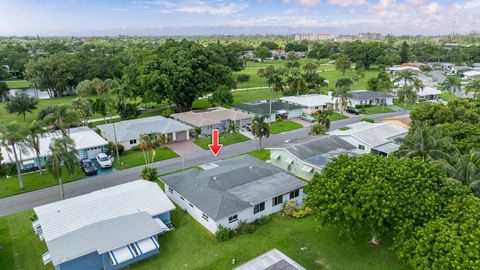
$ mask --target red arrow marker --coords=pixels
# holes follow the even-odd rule
[[[208,145],[210,149],[214,156],[217,156],[221,149],[222,149],[223,145],[221,144],[219,144],[219,130],[217,129],[213,129],[212,132],[212,144],[210,144]]]

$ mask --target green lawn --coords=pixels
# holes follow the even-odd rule
[[[172,219],[175,226],[174,230],[160,237],[160,254],[130,266],[129,269],[147,270],[178,269],[205,269],[225,270],[230,269],[259,255],[274,248],[278,249],[306,268],[313,269],[397,270],[405,268],[395,257],[389,249],[391,241],[386,241],[386,247],[374,249],[369,247],[367,243],[370,235],[367,231],[358,233],[351,237],[345,236],[340,236],[339,230],[333,226],[320,226],[313,217],[298,219],[288,218],[274,215],[268,223],[257,227],[254,233],[246,235],[237,235],[225,242],[216,242],[215,237],[187,214],[178,208],[172,214]],[[41,254],[47,251],[47,246],[32,232],[30,220],[34,212],[31,210],[0,218],[0,237],[2,245],[0,252],[0,260],[3,269],[39,270],[44,269],[53,270],[53,265],[44,266],[41,260]],[[232,259],[236,259],[236,264],[232,265]]]
[[[449,101],[457,97],[453,94],[447,91],[445,91],[441,93],[440,98],[441,99],[448,102]]]
[[[340,120],[347,119],[348,117],[339,113],[333,112],[335,113],[333,113],[329,116],[328,117],[331,122]]]
[[[255,150],[251,152],[247,153],[250,155],[256,158],[263,160],[269,160],[270,158],[270,150],[266,149],[262,149],[260,150]]]
[[[143,151],[139,150],[134,150],[132,151],[127,151],[122,155],[120,156],[121,164],[118,164],[116,160],[114,163],[114,167],[120,170],[138,166],[145,165],[145,160]],[[155,153],[154,162],[165,160],[177,157],[179,155],[167,147],[161,147],[156,149],[155,148]],[[151,157],[151,152],[149,154]]]
[[[25,80],[12,80],[8,81],[5,81],[9,89],[24,89],[29,88],[31,87],[31,83]]]
[[[23,175],[24,190],[20,190],[17,175],[9,177],[11,178],[1,177],[0,180],[0,198],[2,198],[36,190],[56,185],[59,185],[48,172],[44,172],[42,176],[37,172]],[[75,173],[70,180],[64,171],[64,183],[69,182],[81,179],[85,177],[84,173],[79,169],[75,171]]]
[[[387,106],[384,106],[383,112],[382,110],[382,106],[370,106],[372,107],[365,108],[364,111],[361,110],[363,114],[367,114],[368,115],[384,113],[395,112],[395,111]]]
[[[231,134],[227,133],[224,133],[220,134],[220,145],[221,143],[224,147],[225,146],[249,140],[249,138],[239,133]],[[196,144],[200,147],[207,150],[209,149],[208,144],[211,144],[212,140],[211,137],[206,137],[204,138],[198,138],[193,142]]]
[[[298,129],[304,127],[300,124],[292,121],[286,120],[285,120],[277,122],[277,121],[271,123],[271,134],[276,134],[284,132],[293,130]]]

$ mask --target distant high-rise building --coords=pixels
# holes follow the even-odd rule
[[[334,38],[334,36],[330,34],[323,34],[305,33],[295,34],[295,39],[296,41],[309,40],[314,41],[329,40],[333,40]]]
[[[382,35],[381,33],[375,33],[367,32],[365,33],[360,33],[358,34],[358,38],[362,40],[368,40],[379,39],[383,36]]]

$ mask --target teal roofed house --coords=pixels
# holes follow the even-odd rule
[[[170,211],[176,208],[156,183],[139,180],[133,182],[97,191],[84,195],[34,208],[39,219],[31,224],[41,240],[45,240],[48,250],[43,256],[44,263],[52,263],[57,270],[75,270],[79,269],[100,270],[120,269],[160,253],[160,245],[158,241],[158,236],[169,231],[171,227]]]

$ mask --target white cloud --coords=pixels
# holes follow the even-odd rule
[[[366,4],[369,2],[366,0],[330,0],[327,2],[333,5],[345,7],[350,6],[357,6]]]
[[[181,13],[204,14],[213,15],[226,16],[236,14],[244,10],[249,6],[245,3],[236,4],[232,3],[224,4],[225,3],[213,4],[209,4],[201,2],[191,5],[187,5],[169,9],[170,13]]]
[[[314,6],[320,4],[321,1],[319,0],[283,0],[284,3],[289,4],[287,3],[297,2],[301,5],[306,6]]]
[[[473,1],[469,1],[464,4],[464,8],[469,9],[480,8],[480,0],[471,0]]]
[[[109,10],[119,12],[124,12],[128,11],[128,9],[122,8],[112,8]]]

